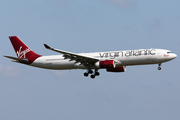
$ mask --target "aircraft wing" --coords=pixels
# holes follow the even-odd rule
[[[9,56],[4,56],[4,57],[12,59],[13,62],[17,62],[26,63],[28,62],[28,59],[20,59],[15,57]]]
[[[52,48],[46,44],[44,44],[45,48],[51,50],[52,50],[59,53],[64,54],[64,56],[63,54],[64,59],[70,59],[70,61],[74,61],[72,60],[76,61],[77,64],[79,62],[85,66],[94,65],[94,62],[95,64],[98,60],[99,62],[99,59],[92,57],[81,55],[65,51],[56,49],[54,48]]]

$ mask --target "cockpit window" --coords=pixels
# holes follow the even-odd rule
[[[167,52],[167,54],[174,53],[172,52]]]

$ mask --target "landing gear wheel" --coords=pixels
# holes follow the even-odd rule
[[[95,77],[95,75],[91,75],[91,78],[94,79]]]
[[[99,72],[95,72],[95,75],[98,76],[101,74]]]
[[[90,75],[88,74],[92,74],[89,76],[93,79],[97,76],[101,75],[100,74],[98,71],[98,69],[95,69],[94,73],[93,70],[92,71],[89,67],[87,70],[88,71],[84,73],[85,78],[86,77]]]
[[[158,70],[161,70],[161,67],[158,67]]]
[[[84,73],[84,76],[87,77],[88,75],[88,73]]]

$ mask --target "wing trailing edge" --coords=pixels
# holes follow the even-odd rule
[[[96,62],[100,60],[98,59],[93,57],[81,55],[74,53],[61,50],[53,48],[52,48],[46,44],[44,44],[45,48],[59,53],[64,54],[63,57],[66,59],[70,59],[71,61],[74,60],[77,62],[84,60],[82,61],[86,62]]]

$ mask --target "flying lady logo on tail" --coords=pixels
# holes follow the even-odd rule
[[[17,51],[17,54],[18,58],[22,58],[20,59],[26,58],[26,54],[31,51],[29,48],[25,50],[22,51],[21,48],[22,50],[22,45],[19,49],[19,51]]]

